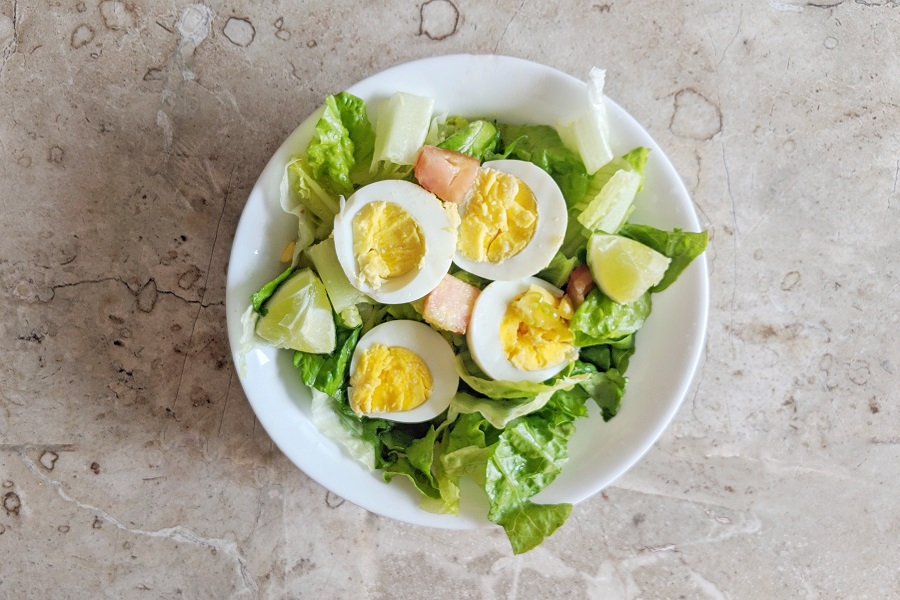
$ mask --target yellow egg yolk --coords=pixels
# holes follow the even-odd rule
[[[525,183],[515,176],[489,168],[479,170],[460,225],[458,247],[462,255],[473,261],[498,263],[519,253],[533,237],[537,223],[537,205],[533,192]]]
[[[528,290],[515,298],[508,306],[500,325],[500,338],[503,350],[509,361],[518,368],[527,371],[533,371],[557,365],[571,358],[574,352],[574,337],[569,328],[569,321],[573,315],[572,305],[566,296],[558,299],[548,291],[536,285],[531,285]]]
[[[374,289],[379,289],[385,280],[405,275],[420,267],[426,252],[425,239],[419,224],[406,210],[397,204],[384,201],[376,201],[365,205],[352,219],[353,251],[357,261],[359,273],[358,280]]]
[[[376,412],[391,412],[411,410],[422,404],[430,397],[434,384],[430,370],[419,355],[405,348],[374,344],[362,352],[350,381],[351,389],[349,399],[353,411],[360,415]]]

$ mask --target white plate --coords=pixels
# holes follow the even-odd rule
[[[594,406],[590,417],[576,422],[577,430],[569,445],[570,458],[557,480],[535,498],[540,502],[579,502],[602,490],[636,463],[666,429],[688,389],[704,343],[708,306],[708,274],[705,256],[698,258],[667,291],[654,296],[653,312],[638,337],[637,350],[626,373],[630,378],[620,413],[605,424]],[[334,442],[320,434],[310,421],[310,396],[291,364],[291,353],[261,346],[246,354],[247,370],[241,384],[260,422],[283,453],[314,480],[340,496],[375,513],[415,524],[448,528],[487,527],[485,498],[475,486],[464,488],[460,516],[432,514],[419,509],[417,494],[401,477],[386,485],[378,472],[371,473],[347,455]],[[347,90],[370,103],[401,91],[435,98],[435,112],[497,118],[510,123],[552,124],[574,114],[576,99],[584,93],[584,82],[554,69],[520,59],[498,56],[451,55],[424,59],[396,66],[353,85]],[[235,235],[227,277],[226,309],[229,339],[235,359],[241,333],[240,316],[247,309],[249,296],[281,270],[279,254],[296,233],[296,220],[279,208],[279,185],[288,157],[306,148],[319,112],[302,123],[273,155],[250,194]],[[631,220],[667,229],[678,227],[694,232],[700,229],[690,197],[674,168],[646,131],[617,104],[607,101],[615,154],[619,155],[641,144],[652,149],[644,184]]]

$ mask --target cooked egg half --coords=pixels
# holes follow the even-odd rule
[[[557,374],[577,356],[573,335],[568,326],[573,314],[572,304],[561,290],[538,278],[531,277],[520,281],[496,281],[485,287],[476,301],[467,333],[468,346],[476,363],[487,375],[495,380],[541,382]]]
[[[402,422],[420,422],[434,418],[446,410],[457,391],[459,380],[454,364],[454,353],[448,342],[437,332],[424,323],[408,320],[395,320],[378,325],[365,334],[357,345],[351,360],[348,394],[351,406],[356,414]]]
[[[337,256],[343,270],[354,287],[381,303],[394,304],[407,302],[423,297],[433,289],[448,271],[456,245],[458,218],[455,206],[447,206],[434,195],[412,182],[389,180],[370,184],[359,189],[343,205],[334,222],[334,239]]]
[[[516,160],[498,160],[484,163],[460,212],[461,222],[454,262],[464,270],[492,280],[519,280],[533,275],[547,266],[551,261],[563,242],[567,223],[566,203],[560,189],[550,175],[531,162]]]

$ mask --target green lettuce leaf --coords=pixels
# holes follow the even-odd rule
[[[557,252],[554,257],[546,268],[536,274],[536,276],[550,283],[558,288],[563,288],[568,281],[572,271],[580,262],[576,257],[568,258],[561,252]]]
[[[527,500],[508,511],[496,522],[504,528],[515,554],[521,554],[534,548],[542,542],[565,522],[572,510],[572,505],[567,503],[540,505]]]
[[[704,251],[708,242],[708,235],[706,231],[698,233],[692,232],[685,232],[677,228],[672,231],[659,230],[650,226],[633,224],[629,223],[619,230],[618,234],[628,237],[646,245],[671,259],[670,263],[661,281],[649,291],[654,293],[662,291],[674,282],[683,270],[697,257]]]
[[[369,182],[369,168],[373,156],[375,144],[375,131],[368,117],[366,104],[364,100],[346,92],[342,92],[334,96],[334,101],[341,118],[341,122],[346,129],[353,146],[353,165],[350,171],[351,182],[357,186]]]
[[[350,195],[354,188],[349,174],[355,164],[354,147],[348,128],[344,124],[339,106],[334,95],[325,98],[324,111],[315,128],[316,133],[306,149],[314,177],[327,185],[334,194]]]
[[[517,418],[541,409],[547,404],[554,392],[550,391],[540,393],[532,397],[505,399],[476,397],[464,392],[458,393],[450,403],[459,413],[466,414],[478,413],[493,426],[499,429],[503,428],[510,422]]]
[[[590,178],[578,155],[567,148],[563,143],[558,134],[552,127],[541,125],[515,125],[499,124],[499,128],[501,139],[505,147],[505,152],[500,156],[530,161],[549,173],[559,186],[568,206],[572,206],[584,197]]]
[[[587,377],[583,374],[556,377],[549,382],[539,383],[524,381],[515,382],[494,380],[490,379],[480,370],[469,352],[461,352],[456,356],[455,363],[456,369],[461,379],[473,390],[490,398],[497,399],[513,399],[530,398],[546,392],[551,392],[561,389],[568,388]]]
[[[263,305],[274,293],[279,286],[293,274],[295,267],[291,266],[286,269],[274,279],[267,283],[250,297],[251,304],[255,312],[261,315],[265,316],[267,312]]]
[[[351,358],[359,337],[361,327],[351,329],[338,329],[337,333],[335,350],[330,354],[316,354],[298,351],[294,353],[293,364],[300,372],[301,379],[305,385],[317,389],[330,396],[335,395],[337,391],[345,387]]]
[[[585,300],[576,310],[569,327],[575,336],[575,346],[582,347],[619,341],[640,329],[650,313],[652,306],[649,294],[645,294],[637,300],[629,304],[618,304],[601,293],[597,287],[590,292]]]
[[[497,128],[490,122],[483,120],[477,120],[467,124],[438,143],[437,147],[463,153],[482,160],[487,156],[495,152],[500,142],[500,134]]]
[[[558,404],[554,401],[542,410],[514,421],[500,435],[496,447],[487,464],[485,490],[489,499],[488,520],[503,526],[516,553],[524,552],[536,546],[561,525],[571,510],[571,505],[564,504],[543,506],[532,503],[530,499],[554,480],[568,459],[567,444],[574,430],[573,417],[568,411],[557,410]]]
[[[383,477],[386,482],[390,482],[394,476],[399,475],[406,476],[424,496],[434,499],[440,498],[441,494],[432,471],[436,434],[435,428],[431,425],[426,434],[420,438],[414,438],[403,447],[402,451],[397,453],[397,458],[393,463],[384,467]]]
[[[314,177],[312,168],[306,156],[300,156],[293,159],[286,165],[285,172],[280,185],[280,199],[282,210],[298,216],[298,235],[294,256],[317,240],[326,238],[332,230],[334,217],[339,210],[338,199]]]

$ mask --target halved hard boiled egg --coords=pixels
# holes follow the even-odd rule
[[[484,373],[495,380],[541,382],[553,377],[578,356],[569,322],[574,314],[571,303],[561,290],[538,278],[531,277],[518,281],[495,281],[484,288],[475,303],[467,333],[467,342],[473,358]]]
[[[359,189],[344,203],[334,222],[335,249],[340,265],[353,286],[381,303],[394,304],[407,302],[423,297],[437,285],[449,269],[456,246],[458,218],[455,206],[447,206],[431,193],[408,181],[387,180],[373,183]]]
[[[351,407],[358,415],[409,423],[430,420],[446,410],[457,391],[459,379],[454,363],[454,353],[450,345],[440,334],[424,323],[408,320],[396,320],[383,323],[368,331],[357,344],[351,361],[348,394]]]
[[[464,270],[495,281],[519,280],[533,275],[547,266],[562,245],[567,225],[567,209],[562,192],[549,174],[531,162],[516,160],[485,161],[479,172],[465,202],[460,209],[461,223],[454,262]]]

